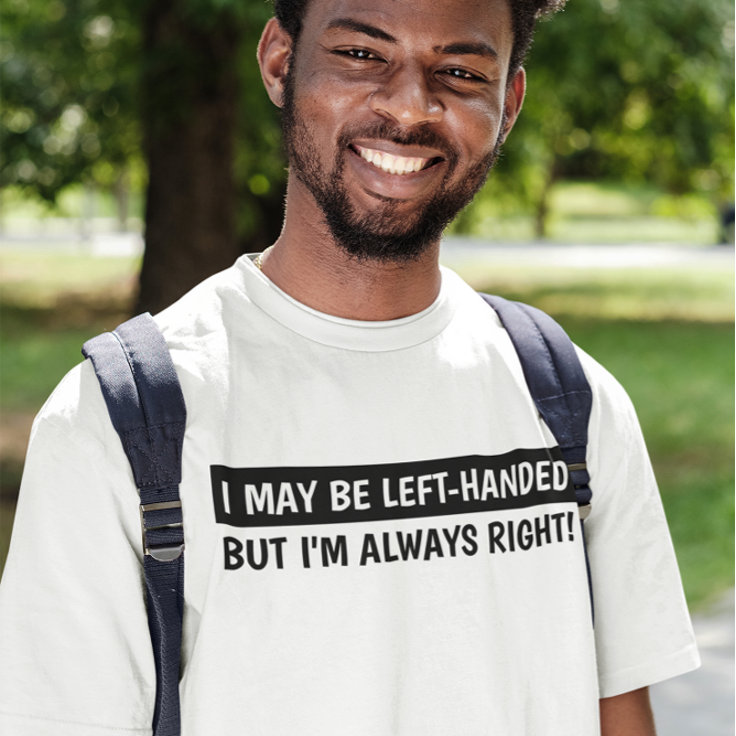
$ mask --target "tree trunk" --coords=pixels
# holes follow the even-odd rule
[[[177,0],[150,0],[144,18],[144,40],[143,109],[144,143],[149,175],[145,216],[145,247],[136,311],[158,311],[167,306],[207,276],[230,265],[239,254],[235,230],[233,160],[237,96],[237,55],[241,34],[237,20],[228,13],[210,8],[206,17],[195,17],[186,10],[195,4]]]
[[[130,179],[128,167],[123,164],[119,171],[112,188],[116,204],[117,224],[117,229],[119,233],[126,233],[128,230],[128,226],[130,195]]]
[[[543,189],[537,201],[535,209],[535,237],[539,240],[543,240],[547,238],[548,234],[549,199],[552,188],[559,176],[559,168],[556,157],[551,164],[544,185]]]

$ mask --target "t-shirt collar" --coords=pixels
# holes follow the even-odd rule
[[[307,306],[293,298],[273,283],[253,262],[254,254],[249,254],[241,257],[236,264],[241,273],[245,291],[251,301],[272,318],[289,329],[310,340],[333,347],[366,352],[379,352],[405,349],[433,339],[448,325],[454,312],[453,301],[450,296],[455,280],[459,281],[459,277],[447,269],[441,268],[441,286],[438,296],[430,306],[418,313],[395,320],[381,321],[366,321],[345,319],[321,312]]]

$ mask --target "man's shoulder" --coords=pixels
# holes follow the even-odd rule
[[[576,344],[575,348],[588,381],[592,389],[595,402],[606,405],[609,410],[628,411],[633,411],[630,398],[626,390],[617,378],[603,365],[585,351],[583,347]]]
[[[109,423],[105,403],[91,361],[85,360],[69,370],[52,392],[36,416],[31,430],[31,439],[39,434],[49,437],[57,437],[83,447],[88,445],[92,438],[101,438],[106,436]]]
[[[234,300],[242,300],[244,296],[244,288],[238,261],[234,265],[203,280],[175,302],[154,316],[155,321],[171,349],[181,349],[191,346],[206,335],[223,329],[223,323],[227,317],[228,308]]]

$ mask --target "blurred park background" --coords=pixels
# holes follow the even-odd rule
[[[733,585],[734,439],[733,342],[734,26],[731,0],[646,0],[570,0],[566,11],[540,26],[527,66],[529,79],[525,108],[486,187],[452,227],[442,257],[476,287],[531,302],[557,316],[572,337],[619,378],[636,403],[658,476],[691,605],[704,606]],[[272,8],[257,0],[3,0],[0,33],[2,161],[0,172],[0,412],[0,567],[5,557],[31,419],[62,375],[79,360],[83,340],[144,309],[156,312],[210,273],[229,265],[240,253],[263,249],[280,229],[285,177],[277,114],[262,91],[254,54],[258,35]]]

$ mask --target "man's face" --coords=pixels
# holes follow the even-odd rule
[[[519,111],[516,99],[508,100],[506,72],[513,39],[508,0],[371,0],[370,4],[351,0],[310,0],[285,87],[283,102],[283,131],[292,172],[317,203],[336,241],[348,252],[359,257],[399,261],[415,258],[440,237],[442,230],[471,199],[484,182],[505,136],[506,121]],[[523,95],[523,85],[510,88],[512,95]]]

